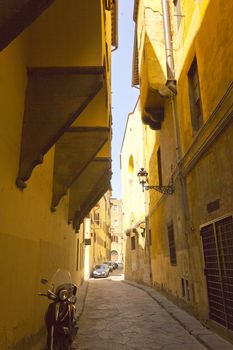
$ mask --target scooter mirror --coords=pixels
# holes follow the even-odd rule
[[[41,278],[41,283],[44,284],[48,284],[48,280],[43,278],[42,280]]]

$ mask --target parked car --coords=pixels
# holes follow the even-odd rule
[[[104,264],[107,264],[109,268],[110,272],[113,272],[114,269],[113,264],[111,261],[106,261],[108,262],[104,262]]]
[[[118,263],[118,268],[121,269],[125,268],[124,267],[123,262],[118,262],[117,265]]]
[[[101,265],[96,265],[93,270],[92,275],[95,278],[108,277],[109,275],[109,266],[106,264],[99,264]]]

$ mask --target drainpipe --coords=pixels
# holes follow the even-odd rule
[[[113,7],[114,7],[112,11],[114,11],[114,25],[113,23],[114,29],[114,47],[111,51],[113,52],[118,49],[118,0],[115,0],[113,3]]]
[[[163,20],[164,33],[165,41],[166,61],[167,73],[167,80],[166,85],[171,92],[176,95],[177,91],[176,85],[175,74],[174,65],[173,52],[171,36],[171,27],[170,22],[169,7],[168,0],[161,0],[162,4]]]
[[[173,120],[174,126],[175,142],[177,161],[178,166],[181,185],[182,201],[182,205],[184,213],[185,219],[186,227],[185,231],[187,232],[187,224],[189,220],[189,215],[187,199],[187,193],[185,183],[182,172],[181,163],[181,153],[180,140],[178,119],[176,101],[176,97],[177,91],[175,75],[174,62],[172,42],[171,33],[171,28],[169,10],[169,5],[168,0],[161,0],[162,4],[163,20],[164,33],[165,41],[166,61],[167,71],[167,81],[166,86],[172,91],[172,95],[170,96],[172,111]]]
[[[179,119],[176,101],[177,89],[176,84],[174,63],[172,43],[171,34],[171,26],[169,12],[169,5],[168,0],[162,0],[163,22],[165,42],[166,57],[167,73],[167,80],[166,84],[167,88],[171,91],[170,98],[171,103],[172,113],[174,128],[176,152],[178,171],[181,189],[181,203],[183,210],[184,227],[184,231],[186,239],[186,245],[188,256],[188,269],[190,276],[190,282],[193,278],[190,249],[188,238],[188,234],[190,230],[190,216],[188,204],[186,184],[182,169],[181,158],[182,155],[181,152],[180,140],[179,125],[178,121]]]
[[[180,139],[178,117],[176,99],[177,89],[176,84],[174,64],[173,49],[172,45],[171,30],[170,18],[169,9],[169,0],[161,0],[162,6],[163,18],[163,22],[165,42],[166,59],[167,75],[167,79],[166,86],[172,93],[170,97],[172,112],[174,128],[176,153],[180,184],[181,186],[181,202],[183,211],[184,219],[184,226],[186,238],[186,245],[188,252],[189,267],[189,271],[191,270],[190,255],[190,249],[187,235],[190,229],[190,218],[188,205],[187,194],[186,186],[184,177],[182,172]]]

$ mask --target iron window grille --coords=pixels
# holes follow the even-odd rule
[[[177,261],[176,254],[175,240],[174,231],[174,227],[173,223],[171,223],[167,225],[168,235],[169,248],[170,254],[170,262],[172,265],[176,265]]]
[[[204,271],[206,278],[209,307],[209,318],[229,329],[233,331],[233,217],[229,216],[204,226],[201,229],[205,267]]]

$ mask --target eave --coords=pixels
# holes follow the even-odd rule
[[[26,187],[26,181],[30,178],[33,168],[38,164],[43,163],[43,157],[48,151],[64,134],[103,87],[105,67],[78,67],[74,68],[52,67],[44,68],[32,68],[28,69],[28,83],[26,95],[21,148],[21,152],[18,176],[16,182],[17,186],[22,189]]]
[[[13,40],[26,28],[44,11],[56,0],[20,0],[2,0],[0,6],[0,51],[2,50]]]
[[[75,181],[94,159],[100,150],[108,140],[110,132],[110,129],[106,127],[72,127],[67,130],[56,144],[55,153],[54,167],[53,190],[53,195],[51,207],[53,211],[59,203],[60,199],[64,196]]]
[[[73,226],[76,230],[78,228],[81,222],[87,214],[98,201],[102,196],[110,187],[110,181],[112,173],[111,170],[111,159],[103,157],[97,157],[92,161],[88,165],[79,176],[77,180],[73,184],[70,189],[69,198],[69,221],[73,222]]]

